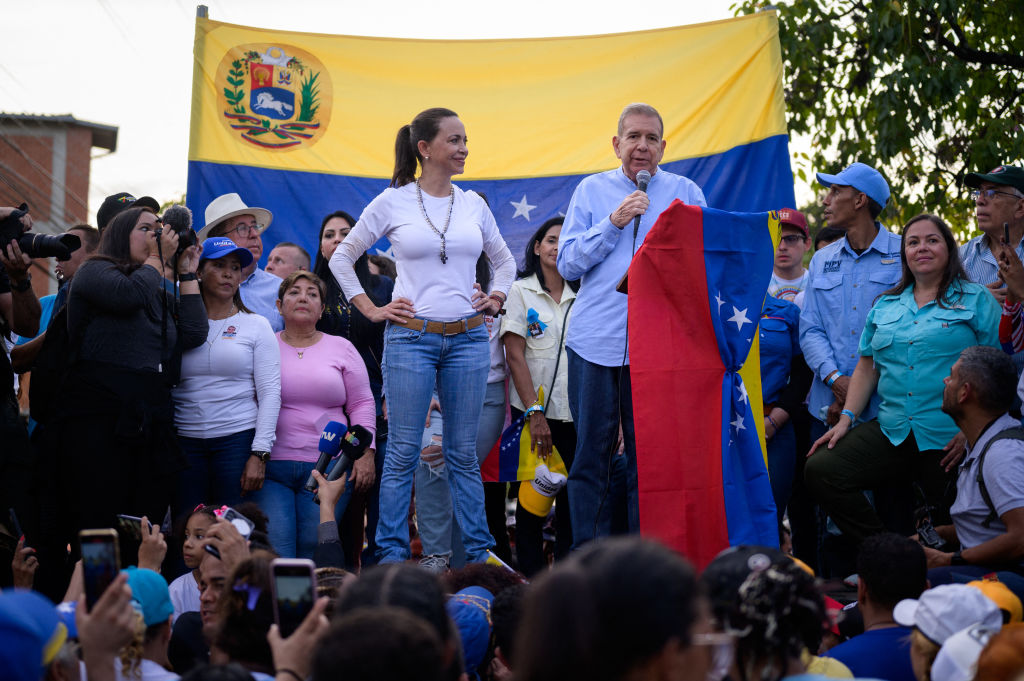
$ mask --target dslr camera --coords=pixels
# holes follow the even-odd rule
[[[70,259],[72,252],[80,248],[81,244],[80,238],[72,234],[47,235],[30,232],[23,232],[21,218],[29,212],[27,203],[23,203],[6,218],[0,221],[0,243],[4,247],[13,240],[17,241],[18,245],[22,252],[33,258],[43,258],[54,257],[60,261],[66,261]]]

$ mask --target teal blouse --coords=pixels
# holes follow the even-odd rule
[[[884,295],[879,298],[868,314],[859,347],[860,356],[872,356],[879,375],[877,391],[881,399],[878,418],[882,431],[894,445],[902,443],[913,430],[919,450],[942,449],[959,430],[952,419],[941,411],[943,382],[963,349],[977,344],[999,348],[998,329],[1001,308],[984,286],[960,280],[952,285],[950,306],[943,307],[933,300],[918,309],[911,285],[901,295]]]

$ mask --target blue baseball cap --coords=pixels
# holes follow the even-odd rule
[[[121,571],[128,575],[128,584],[132,592],[133,604],[142,615],[147,627],[167,621],[174,611],[170,598],[167,582],[160,574],[152,570],[131,566]]]
[[[488,590],[478,586],[472,586],[463,589],[450,596],[446,603],[446,610],[456,625],[461,639],[466,670],[471,679],[477,679],[476,669],[483,661],[489,646],[491,631],[491,619],[490,612],[494,597]]]
[[[0,594],[0,668],[3,672],[0,676],[9,681],[39,681],[42,677],[46,666],[50,664],[68,636],[66,628],[59,618],[55,607],[47,598],[33,591],[15,590]]]
[[[202,244],[202,249],[201,260],[212,260],[221,258],[231,254],[236,253],[242,267],[248,266],[253,260],[253,255],[249,250],[236,244],[228,237],[220,236],[205,239]]]
[[[833,185],[850,186],[863,193],[884,208],[890,196],[890,190],[886,181],[878,171],[863,163],[855,162],[836,175],[832,175],[821,173],[816,173],[816,177],[819,183],[826,188]]]

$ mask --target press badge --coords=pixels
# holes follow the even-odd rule
[[[833,260],[831,261],[825,261],[823,269],[823,273],[835,273],[840,272],[841,260]]]

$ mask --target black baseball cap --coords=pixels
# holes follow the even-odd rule
[[[154,198],[147,196],[137,198],[126,192],[121,192],[105,198],[97,213],[97,227],[102,231],[117,214],[127,209],[135,206],[149,208],[155,212],[159,210],[160,205]]]
[[[1011,186],[1024,193],[1024,169],[1016,166],[1001,165],[986,173],[970,173],[965,176],[965,184],[969,187],[975,188],[979,187],[982,182],[990,182],[997,185]]]

